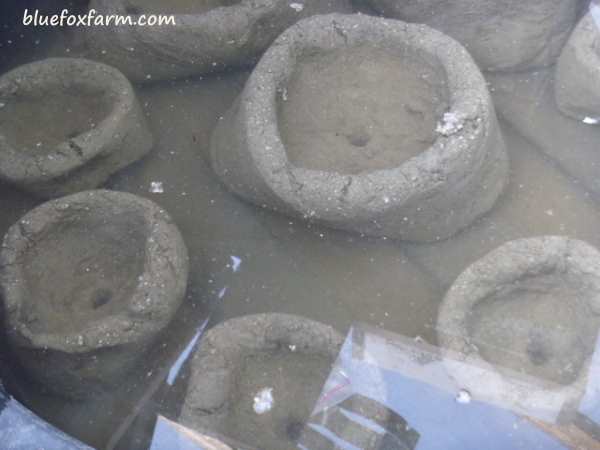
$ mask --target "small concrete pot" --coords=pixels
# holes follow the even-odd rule
[[[587,13],[582,19],[576,28],[562,51],[556,67],[555,88],[555,94],[557,105],[561,112],[578,120],[586,120],[595,123],[600,122],[600,23],[596,23],[591,13]]]
[[[131,85],[119,71],[100,63],[76,58],[51,58],[18,67],[0,77],[0,180],[10,183],[41,197],[55,197],[99,186],[112,174],[144,156],[152,148],[153,140]]]
[[[31,378],[55,394],[73,398],[83,398],[119,383],[123,375],[136,365],[169,322],[183,301],[188,275],[188,260],[186,248],[179,232],[165,211],[151,201],[126,193],[98,190],[83,192],[48,202],[34,209],[8,230],[0,255],[0,283],[5,307],[8,338],[14,354]]]
[[[424,23],[449,35],[461,42],[471,54],[482,70],[495,71],[523,71],[551,65],[555,62],[572,29],[576,23],[580,0],[456,0],[450,1],[436,0],[407,1],[403,0],[366,0],[379,13],[385,16],[418,23]]]
[[[213,328],[206,333],[192,359],[188,390],[180,417],[181,424],[197,430],[217,433],[242,442],[252,447],[285,449],[296,448],[295,441],[300,436],[305,420],[310,416],[343,342],[343,337],[329,326],[297,316],[281,314],[260,314],[231,319]]]
[[[428,27],[363,15],[344,15],[332,14],[306,19],[291,27],[276,40],[257,65],[239,98],[214,131],[210,151],[213,169],[231,191],[259,205],[337,228],[371,235],[416,241],[435,241],[449,237],[492,208],[507,181],[508,164],[503,141],[485,81],[467,51],[454,40]]]
[[[336,12],[353,12],[350,0],[305,0],[296,3],[285,0],[122,0],[92,0],[90,6],[97,14],[129,16],[136,22],[141,14],[147,15],[154,14],[174,15],[175,24],[156,26],[130,26],[92,27],[88,29],[89,45],[95,57],[122,70],[131,79],[138,82],[179,78],[192,75],[217,72],[227,68],[244,66],[254,63],[277,36],[288,27],[300,19],[317,14]]]
[[[594,352],[597,334],[600,327],[600,252],[584,242],[564,237],[547,236],[522,239],[508,242],[477,261],[459,276],[444,298],[438,317],[438,335],[440,343],[449,356],[447,365],[450,373],[461,388],[471,393],[475,399],[490,396],[501,398],[508,404],[540,414],[557,413],[553,408],[562,409],[561,413],[565,415],[585,390],[590,360]],[[520,379],[530,381],[521,384]]]

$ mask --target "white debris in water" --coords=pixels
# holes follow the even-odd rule
[[[0,103],[0,108],[3,108],[5,105],[5,103],[1,102]]]
[[[289,6],[297,12],[301,12],[304,8],[304,5],[301,3],[291,3]]]
[[[442,121],[438,123],[436,128],[436,132],[444,136],[449,136],[458,132],[463,129],[464,123],[462,118],[457,114],[453,112],[448,112],[443,115]]]
[[[584,125],[585,124],[589,124],[594,125],[600,123],[600,118],[585,117],[583,120]]]
[[[156,181],[152,181],[150,186],[150,190],[148,190],[152,193],[164,193],[164,187],[162,182]]]
[[[176,380],[185,362],[190,356],[198,341],[202,335],[209,321],[208,317],[200,326],[195,334],[186,347],[179,356],[175,362],[171,367],[168,374],[167,381],[166,379],[168,385],[172,386]]]
[[[289,349],[291,352],[295,352],[297,347],[295,346],[297,345],[291,344],[289,345]]]
[[[230,256],[231,260],[231,267],[233,272],[237,272],[238,271],[242,261],[242,259],[236,256],[232,256],[234,255]]]
[[[457,403],[464,404],[469,404],[471,401],[471,395],[467,390],[461,389],[458,393],[455,399]]]
[[[253,409],[257,414],[261,415],[271,410],[274,402],[272,392],[273,388],[264,388],[255,395],[254,400]]]
[[[545,214],[549,216],[554,216],[554,211],[551,209],[549,209],[545,211]]]

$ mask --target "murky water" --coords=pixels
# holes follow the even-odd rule
[[[343,335],[358,321],[420,341],[437,344],[436,327],[438,310],[446,291],[462,271],[490,251],[513,239],[544,235],[568,235],[600,249],[600,186],[598,182],[600,129],[564,117],[557,111],[551,91],[553,68],[514,74],[485,74],[496,108],[510,163],[510,183],[491,211],[450,239],[432,243],[408,243],[338,231],[256,207],[229,193],[211,169],[208,152],[211,132],[243,89],[249,70],[134,86],[156,141],[151,154],[109,178],[106,188],[127,191],[152,200],[167,210],[183,235],[190,257],[190,279],[185,301],[172,323],[134,373],[128,376],[114,392],[80,402],[57,398],[30,384],[18,369],[3,370],[13,394],[46,420],[96,448],[148,449],[157,413],[176,420],[187,388],[188,368],[182,355],[189,355],[208,319],[211,325],[245,314],[276,312],[295,314],[330,324]],[[283,141],[310,152],[289,155],[300,166],[316,165],[320,169],[347,164],[343,171],[349,174],[406,160],[405,154],[383,155],[378,151],[411,131],[408,153],[419,154],[432,138],[426,133],[440,118],[431,105],[430,81],[405,73],[410,90],[386,97],[384,92],[395,87],[379,80],[371,67],[382,54],[363,55],[357,60],[309,61],[305,79],[294,80],[301,90],[289,93],[287,100],[304,106],[310,94],[310,83],[321,83],[319,76],[332,80],[325,71],[340,72],[341,91],[350,93],[359,81],[380,89],[375,97],[343,96],[336,112],[336,82],[331,85],[331,97],[321,98],[320,115],[305,111],[287,122]],[[537,294],[528,293],[519,314],[526,322],[529,314],[547,325],[557,318],[558,329],[551,341],[535,336],[536,346],[523,349],[532,357],[526,361],[508,356],[500,363],[517,371],[527,365],[544,368],[548,380],[568,385],[574,378],[561,371],[568,362],[580,368],[584,363],[570,347],[585,348],[584,360],[593,352],[597,330],[588,324],[574,336],[569,327],[577,328],[582,314],[564,306],[570,290],[562,286],[553,298],[540,303]],[[59,135],[71,132],[102,115],[95,106],[69,98],[54,102],[73,105],[67,112],[55,111],[53,100],[46,98],[33,116],[17,106],[0,111],[0,125],[15,131],[8,139],[28,148],[45,139],[55,139],[39,130],[53,117],[74,117],[68,122],[59,119],[52,129]],[[251,414],[251,393],[270,383],[276,393],[287,385],[276,377],[290,369],[298,378],[326,375],[326,361],[306,361],[298,367],[282,356],[266,362],[258,358],[246,363],[247,378],[240,385],[239,407],[230,419],[232,430],[237,416]],[[13,59],[11,65],[52,55],[87,56],[79,34],[57,31],[39,45]],[[8,185],[0,185],[0,234],[4,234],[12,224],[42,201]],[[503,329],[493,317],[508,314],[493,303],[475,312],[482,317],[474,333],[483,340],[520,341],[514,319]],[[299,435],[297,424],[310,412],[305,404],[296,418],[285,417],[269,440]],[[385,121],[391,107],[413,101],[403,112],[409,132]],[[240,429],[226,437],[241,441],[251,437],[251,430]],[[58,314],[51,326],[68,328],[74,325]],[[305,392],[296,385],[284,398],[301,397]],[[332,153],[313,145],[312,140],[331,143]],[[365,115],[374,120],[368,128],[356,128]],[[325,139],[316,132],[306,136],[303,129],[322,127]],[[175,6],[187,14],[191,2],[179,1]],[[548,362],[547,352],[557,350],[559,357]],[[156,0],[142,7],[156,13]],[[213,8],[215,3],[233,2],[204,2],[200,8]],[[356,158],[345,158],[345,151],[358,152]],[[389,71],[399,62],[384,61]],[[344,108],[354,109],[354,114],[344,114]],[[319,392],[305,393],[313,400]],[[63,251],[62,245],[46,251]],[[58,267],[54,276],[65,276]],[[140,10],[140,2],[129,2]]]

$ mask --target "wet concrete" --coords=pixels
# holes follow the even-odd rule
[[[540,235],[566,235],[586,241],[595,246],[600,247],[600,212],[596,203],[582,185],[563,172],[559,166],[537,147],[518,134],[512,127],[501,121],[501,126],[506,143],[510,161],[510,181],[506,191],[496,204],[493,210],[470,227],[449,240],[429,245],[402,244],[408,255],[418,261],[436,275],[442,286],[448,287],[464,268],[493,249],[505,242],[516,238]]]
[[[582,180],[594,181],[592,175],[597,157],[576,142],[560,159],[542,143],[564,139],[558,131],[567,129],[566,120],[556,115],[550,125],[528,128],[540,111],[550,111],[549,101],[528,106],[531,115],[501,124],[511,161],[511,180],[507,191],[490,213],[452,239],[434,244],[411,245],[383,239],[367,239],[357,235],[313,226],[262,210],[237,199],[223,188],[208,166],[206,154],[211,130],[239,92],[248,73],[240,73],[145,86],[137,91],[155,137],[155,147],[150,155],[111,179],[107,187],[128,191],[154,200],[169,212],[182,232],[190,254],[191,277],[188,299],[160,345],[114,395],[80,403],[68,403],[37,392],[25,385],[18,391],[29,406],[66,431],[102,449],[129,416],[144,408],[140,403],[148,389],[170,390],[175,395],[152,402],[153,408],[176,414],[185,376],[172,389],[162,383],[169,367],[211,310],[213,323],[241,314],[278,311],[303,315],[331,324],[343,332],[354,320],[366,321],[401,334],[435,340],[433,325],[445,289],[467,265],[509,239],[544,234],[567,234],[600,248],[600,210]],[[1,233],[39,201],[10,187],[0,186],[0,229]],[[519,95],[507,91],[496,99],[500,113],[508,117],[524,110],[508,108],[520,103]],[[584,140],[588,132],[573,131],[571,135]],[[151,419],[142,430],[151,432]],[[64,54],[65,46],[51,54]],[[519,134],[526,134],[536,145]]]

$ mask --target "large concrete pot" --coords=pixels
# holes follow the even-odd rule
[[[590,359],[594,352],[597,334],[600,327],[600,252],[584,242],[562,237],[550,236],[522,239],[508,242],[477,261],[459,276],[446,295],[439,312],[438,331],[440,343],[449,354],[449,361],[456,361],[458,353],[460,362],[448,362],[448,368],[460,387],[470,392],[476,398],[497,395],[508,403],[529,410],[541,410],[547,405],[565,407],[564,414],[585,390]],[[522,377],[533,381],[522,384],[518,381]],[[484,369],[487,376],[481,376],[480,369]]]
[[[293,26],[280,36],[259,62],[234,106],[219,123],[213,135],[210,150],[213,169],[232,191],[253,202],[291,215],[311,219],[333,227],[372,235],[419,241],[433,241],[450,236],[490,209],[503,189],[507,178],[507,158],[491,100],[481,73],[464,48],[450,38],[428,27],[361,15],[339,15],[333,14],[306,19]]]
[[[54,197],[96,187],[105,181],[110,175],[140,158],[152,148],[152,138],[132,87],[128,81],[119,71],[103,64],[82,59],[52,58],[20,66],[0,77],[0,180],[13,184],[42,197]]]
[[[580,22],[574,31],[562,52],[556,68],[555,93],[557,104],[562,113],[579,120],[590,120],[596,123],[600,122],[600,23],[596,23],[592,14],[588,13]],[[600,11],[600,6],[591,6],[594,8]]]
[[[282,314],[261,314],[231,319],[209,330],[203,338],[192,359],[188,390],[180,417],[182,424],[200,431],[214,432],[238,440],[251,447],[267,449],[281,449],[296,448],[294,441],[300,436],[304,422],[309,417],[338,354],[344,338],[331,327],[301,317]],[[272,408],[257,409],[266,406],[260,402],[261,393],[266,394],[265,389],[271,389]]]
[[[423,0],[416,1],[396,0],[366,0],[374,9],[383,15],[412,22],[424,23],[452,36],[464,45],[472,55],[482,70],[499,71],[516,71],[532,69],[550,65],[554,63],[575,24],[579,6],[579,0]]]
[[[0,281],[6,314],[6,324],[10,344],[15,355],[32,379],[54,393],[69,397],[84,397],[120,382],[122,375],[136,365],[169,322],[182,302],[186,288],[188,269],[187,251],[179,232],[165,211],[152,202],[130,194],[100,190],[83,192],[48,202],[34,209],[8,230],[0,256]]]
[[[174,15],[175,25],[92,27],[88,28],[89,46],[96,57],[120,69],[131,79],[137,81],[147,81],[178,78],[195,74],[204,74],[219,71],[229,67],[238,67],[253,63],[280,33],[299,19],[313,15],[334,12],[352,12],[350,0],[305,0],[296,3],[284,0],[91,0],[90,8],[103,15],[131,15],[134,21],[141,15],[158,14]]]

